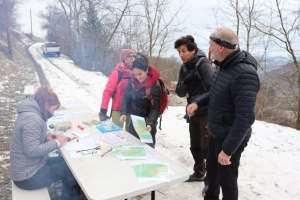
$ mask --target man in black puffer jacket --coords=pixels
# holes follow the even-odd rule
[[[189,104],[196,98],[203,95],[208,92],[211,83],[213,72],[214,71],[209,60],[206,57],[204,52],[199,49],[194,41],[194,39],[191,35],[187,35],[180,38],[175,41],[174,47],[176,48],[183,63],[179,72],[179,76],[178,83],[176,87],[176,92],[179,97],[183,97],[188,96],[187,100],[187,104]],[[189,123],[190,141],[190,150],[195,161],[193,169],[194,169],[194,173],[190,176],[187,182],[200,181],[204,181],[205,185],[207,185],[207,180],[205,176],[206,173],[205,160],[207,156],[209,141],[210,136],[207,127],[208,117],[208,113],[207,104],[196,111],[195,116],[189,118],[188,114],[185,117]]]
[[[235,33],[229,28],[224,27],[216,29],[210,37],[210,47],[211,55],[217,66],[217,70],[215,71],[209,93],[193,100],[193,103],[188,106],[187,111],[189,115],[193,115],[197,109],[209,101],[209,115],[208,126],[211,136],[207,161],[207,174],[209,186],[205,193],[205,200],[212,200],[219,199],[220,187],[221,185],[223,196],[223,200],[234,200],[238,199],[238,186],[237,182],[238,174],[238,169],[241,155],[248,143],[252,131],[251,126],[255,120],[254,108],[255,108],[256,97],[260,87],[260,82],[257,73],[257,64],[254,58],[248,52],[240,51],[237,47],[238,43],[238,39]]]

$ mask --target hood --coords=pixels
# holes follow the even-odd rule
[[[129,79],[132,75],[132,72],[124,63],[120,62],[116,67],[115,69],[123,73],[123,77],[129,77]]]
[[[197,49],[194,55],[194,56],[191,61],[184,63],[184,65],[186,69],[190,69],[191,70],[195,68],[195,65],[200,58],[202,57],[206,57],[206,55],[203,51],[198,48]]]
[[[135,77],[133,77],[133,81],[136,86],[137,86],[136,89],[137,90],[141,89],[143,87],[152,87],[157,81],[160,76],[160,74],[154,67],[150,66],[148,68],[148,76],[144,82],[140,83],[139,82]]]
[[[221,69],[224,69],[230,66],[237,65],[235,64],[243,63],[252,65],[255,69],[257,72],[257,62],[253,56],[249,53],[245,51],[240,51],[238,48],[238,50],[234,52],[229,55],[221,62],[215,61],[214,63],[219,66],[220,66]]]
[[[23,100],[18,106],[17,110],[18,114],[20,114],[26,112],[32,112],[36,113],[42,117],[42,114],[40,108],[35,100],[34,100],[30,98]]]

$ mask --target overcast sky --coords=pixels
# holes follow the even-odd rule
[[[225,25],[230,27],[232,23],[224,24],[217,24],[213,13],[212,8],[216,8],[219,3],[224,1],[212,0],[187,0],[183,10],[179,14],[180,20],[185,20],[181,27],[185,27],[184,32],[176,34],[176,37],[174,37],[174,41],[178,38],[183,35],[193,35],[199,48],[207,53],[209,45],[208,44],[208,40],[209,36],[213,30],[203,29],[204,25],[208,25],[211,27],[215,27]],[[54,0],[22,0],[19,9],[19,13],[21,14],[20,21],[21,25],[22,23],[21,31],[26,33],[30,33],[30,8],[32,13],[32,26],[33,34],[40,37],[44,38],[46,33],[46,32],[41,30],[40,27],[41,20],[37,16],[39,12],[45,10],[46,4]],[[179,5],[180,0],[173,0],[171,4],[171,11],[175,10]],[[178,56],[177,52],[172,45],[168,52],[169,56]],[[281,54],[286,54],[286,51],[282,51],[277,46],[273,54],[277,55]],[[288,0],[287,3],[295,3],[299,2],[299,0]],[[292,44],[295,46],[297,43]],[[299,49],[300,47],[300,41],[299,43]]]
[[[178,37],[189,34],[193,35],[195,38],[199,47],[202,48],[206,53],[208,48],[208,43],[207,39],[211,31],[200,30],[197,26],[204,22],[208,21],[212,13],[209,8],[216,4],[218,0],[209,0],[211,1],[203,0],[187,0],[187,1],[183,10],[180,14],[180,18],[186,21],[181,25],[186,28],[183,33],[179,33]],[[34,35],[44,38],[46,33],[46,32],[41,30],[40,27],[41,20],[37,16],[39,12],[44,10],[46,5],[50,0],[45,1],[41,0],[22,0],[19,8],[19,12],[22,16],[20,19],[21,27],[21,31],[26,33],[30,33],[31,29],[30,20],[30,8],[32,15],[32,31]],[[173,7],[178,7],[178,0],[172,2]],[[177,54],[174,50],[173,54],[177,56]]]

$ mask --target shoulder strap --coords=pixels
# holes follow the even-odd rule
[[[198,69],[199,69],[199,66],[200,62],[206,57],[201,57],[197,62],[195,66],[195,70],[196,72],[195,73],[199,80],[200,80],[205,92],[209,91],[208,90],[206,86],[203,81],[203,79]]]
[[[118,72],[118,80],[116,88],[113,93],[111,97],[113,99],[115,95],[117,87],[121,80],[122,80],[123,74],[121,71],[117,70]]]
[[[122,72],[118,70],[118,79],[117,86],[119,84],[122,79],[123,75],[123,73]]]
[[[151,87],[146,87],[145,90],[147,98],[151,103],[152,107],[154,105],[153,98],[151,94],[150,93]],[[160,85],[160,83],[159,78],[158,80],[157,80]]]
[[[115,97],[117,87],[121,80],[122,80],[123,74],[121,71],[117,70],[118,72],[118,80],[116,88],[113,93],[111,97],[113,99],[114,99],[114,95]],[[109,118],[113,117],[112,116],[112,106],[111,104],[111,108],[110,117]]]
[[[152,107],[154,103],[153,102],[153,98],[151,94],[150,93],[151,87],[146,87],[145,90],[147,98],[151,103]]]

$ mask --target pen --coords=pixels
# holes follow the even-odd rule
[[[74,138],[68,138],[68,142],[69,142],[75,139],[77,137],[72,137]]]

